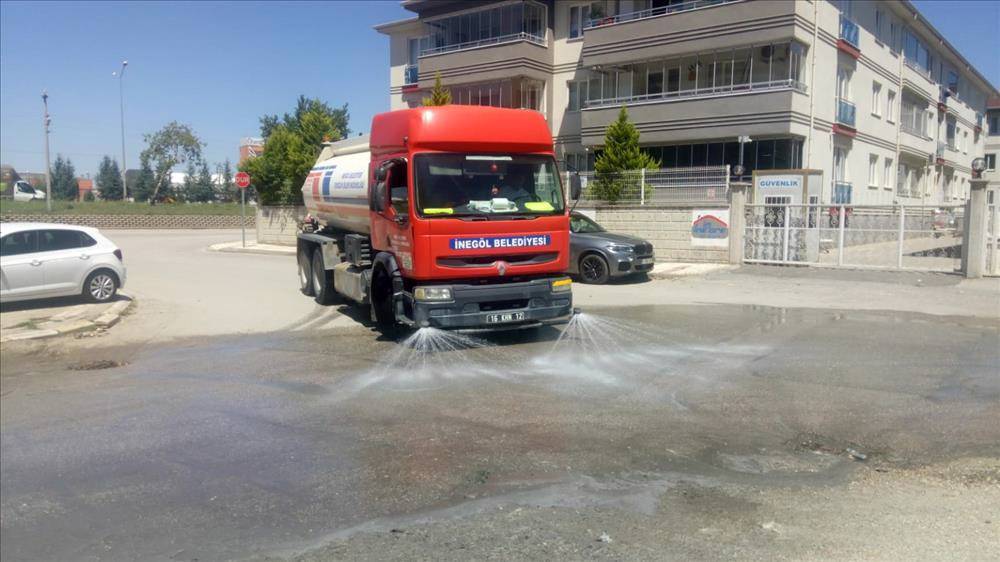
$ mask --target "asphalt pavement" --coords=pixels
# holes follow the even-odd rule
[[[750,269],[696,280],[656,281],[577,289],[585,311],[569,328],[510,333],[475,339],[427,330],[398,341],[381,338],[351,306],[318,307],[296,291],[294,261],[286,257],[208,253],[204,248],[232,233],[109,233],[124,248],[137,310],[100,339],[4,346],[0,396],[0,559],[13,560],[438,559],[714,559],[809,560],[990,559],[1000,538],[1000,324],[992,310],[997,284],[905,277],[811,278]],[[923,295],[925,312],[892,309],[901,295]],[[831,287],[864,306],[845,311],[827,294]]]

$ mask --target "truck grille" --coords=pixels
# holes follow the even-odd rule
[[[512,265],[530,265],[546,263],[554,261],[558,258],[558,253],[539,253],[537,254],[525,254],[459,257],[441,257],[437,258],[437,265],[444,267],[465,268],[489,266],[498,261],[503,261]]]
[[[528,299],[517,299],[511,300],[486,302],[480,303],[479,307],[481,311],[497,311],[504,310],[519,309],[527,307],[528,303]]]

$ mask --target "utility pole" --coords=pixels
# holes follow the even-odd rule
[[[49,125],[51,121],[48,113],[47,104],[47,100],[48,96],[47,91],[43,90],[42,95],[43,105],[44,109],[43,114],[43,122],[44,142],[45,146],[44,150],[45,156],[46,199],[46,207],[48,212],[52,212],[52,191],[49,146]]]
[[[128,63],[128,60],[122,60],[121,70],[112,74],[118,78],[120,89],[120,105],[122,160],[122,165],[121,170],[123,186],[123,201],[127,201],[128,197],[127,192],[127,170],[125,146],[124,108],[123,85],[123,81],[124,73]]]

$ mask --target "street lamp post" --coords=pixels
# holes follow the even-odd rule
[[[47,91],[43,90],[42,94],[43,106],[43,121],[44,143],[45,165],[46,191],[46,207],[48,212],[52,212],[52,192],[49,144],[49,125],[51,121],[47,108],[47,100],[48,96]]]
[[[118,78],[120,88],[120,110],[121,132],[122,158],[122,166],[121,170],[123,186],[123,201],[127,201],[127,170],[125,146],[124,111],[123,82],[124,73],[129,61],[123,59],[120,71],[113,72],[113,76]]]

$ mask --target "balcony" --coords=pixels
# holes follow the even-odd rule
[[[835,181],[833,183],[833,198],[832,203],[836,205],[849,205],[852,201],[852,189],[853,191],[852,183],[844,181]]]
[[[691,2],[594,20],[585,31],[582,52],[582,62],[584,67],[621,65],[642,61],[684,56],[694,53],[746,47],[752,45],[787,42],[792,38],[806,45],[812,42],[811,32],[807,33],[796,24],[803,17],[812,18],[812,8],[795,2],[760,2],[727,0],[716,2]]]
[[[856,59],[860,58],[859,28],[857,24],[842,14],[840,15],[839,36],[837,45],[838,49],[846,53]]]
[[[404,68],[404,86],[417,85],[418,81],[418,65],[406,65]]]
[[[793,90],[806,93],[806,85],[798,81],[788,79],[766,82],[711,87],[644,95],[624,96],[591,100],[587,100],[584,105],[586,109],[612,106],[618,108],[624,105],[632,106],[640,104],[665,102],[675,100],[679,100],[772,91]]]
[[[422,57],[453,52],[522,41],[528,41],[544,47],[546,43],[544,35],[537,35],[533,33],[521,32],[504,35],[485,38],[472,41],[467,41],[436,46],[428,46],[420,50],[420,57]]]
[[[689,1],[672,4],[639,11],[588,20],[584,28],[586,30],[626,22],[656,17],[664,15],[678,13],[740,1],[742,0],[689,0]]]
[[[806,136],[808,128],[797,123],[793,116],[808,111],[808,99],[789,87],[775,89],[762,89],[746,90],[737,95],[720,94],[680,97],[636,96],[647,100],[628,104],[629,120],[635,124],[644,144],[662,145],[709,139],[724,139],[747,135],[754,137],[773,137]],[[603,146],[607,127],[616,120],[622,104],[609,99],[589,101],[579,114],[582,145],[590,146]]]

